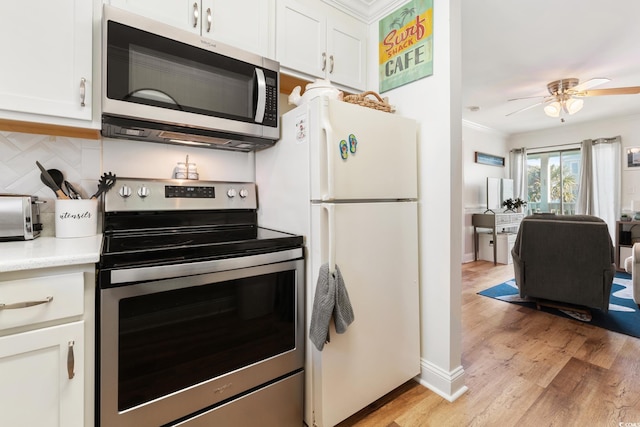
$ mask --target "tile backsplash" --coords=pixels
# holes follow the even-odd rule
[[[53,219],[55,194],[40,180],[40,171],[36,164],[38,160],[46,169],[59,169],[64,175],[65,179],[78,188],[85,199],[95,192],[101,172],[101,141],[54,136],[9,132],[0,132],[0,193],[35,195],[48,203],[41,204],[41,219],[44,225],[43,235],[53,235]]]
[[[0,131],[0,193],[35,195],[47,202],[41,206],[41,220],[44,226],[43,235],[53,235],[55,194],[40,180],[40,171],[35,163],[39,161],[46,169],[59,169],[64,175],[65,179],[78,189],[86,199],[96,191],[99,178],[103,172],[110,171],[121,177],[137,177],[161,179],[171,178],[175,165],[189,156],[190,161],[197,163],[200,180],[254,181],[254,154],[237,152],[114,139],[93,140],[56,136]]]

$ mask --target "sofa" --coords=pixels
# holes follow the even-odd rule
[[[550,301],[599,309],[606,313],[608,309],[611,289],[616,269],[614,249],[607,225],[602,219],[587,215],[534,215],[524,217],[520,225],[512,253],[515,279],[521,297]]]

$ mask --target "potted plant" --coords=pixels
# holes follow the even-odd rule
[[[520,209],[522,207],[527,205],[527,202],[519,198],[514,199],[510,198],[508,199],[507,199],[502,202],[502,206],[506,208],[505,212],[516,212],[516,209]]]

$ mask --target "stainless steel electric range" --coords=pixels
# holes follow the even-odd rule
[[[98,274],[97,300],[97,381],[96,424],[103,427],[148,426],[301,426],[303,415],[304,316],[304,262],[302,237],[258,227],[256,187],[253,183],[118,178],[115,187],[105,195],[103,224],[104,239]]]

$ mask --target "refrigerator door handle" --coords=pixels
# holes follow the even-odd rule
[[[324,202],[321,206],[327,213],[327,232],[326,234],[328,250],[328,256],[329,272],[331,273],[335,272],[336,268],[335,241],[335,206],[332,204],[324,204]]]
[[[326,193],[322,195],[322,200],[325,201],[334,199],[334,163],[335,153],[332,152],[333,131],[328,119],[325,118],[323,128],[325,135],[325,147],[327,159],[326,160],[326,170],[324,171],[326,174]]]

